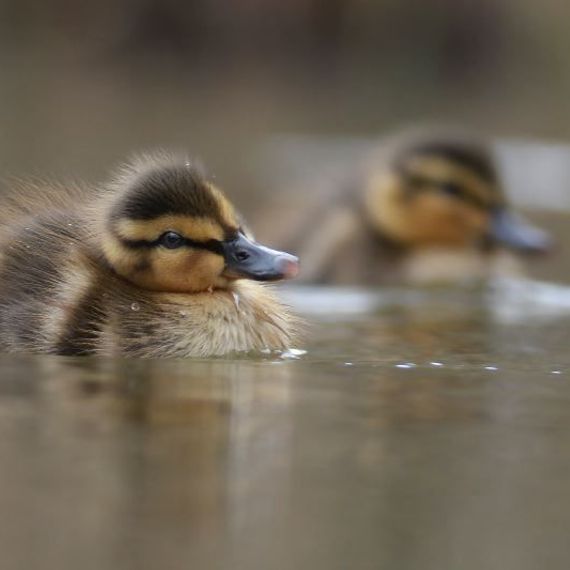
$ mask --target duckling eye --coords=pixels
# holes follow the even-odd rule
[[[184,245],[185,241],[183,237],[177,233],[173,231],[168,231],[161,235],[159,239],[159,244],[164,247],[168,249],[175,249],[180,247]]]

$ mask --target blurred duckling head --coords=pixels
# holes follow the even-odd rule
[[[526,253],[543,252],[549,248],[550,241],[546,233],[530,225],[511,212],[506,202],[492,158],[484,146],[471,140],[427,139],[403,148],[395,154],[387,168],[379,169],[373,167],[365,185],[365,205],[369,221],[378,232],[397,244],[411,248],[432,247],[462,248],[493,244],[500,244]]]
[[[101,248],[104,259],[117,274],[139,287],[155,291],[191,293],[229,287],[234,280],[245,278],[260,281],[273,281],[294,277],[298,270],[298,260],[294,256],[267,248],[253,241],[244,229],[239,215],[223,193],[211,183],[189,161],[166,157],[142,157],[128,166],[111,187],[100,230]]]

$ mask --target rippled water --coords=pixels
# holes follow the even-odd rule
[[[158,568],[307,569],[509,569],[567,568],[570,515],[570,357],[568,353],[570,289],[531,282],[503,282],[485,290],[372,292],[352,290],[287,289],[282,292],[307,318],[307,339],[300,352],[214,360],[127,361],[7,356],[0,357],[0,557],[3,568],[154,569]]]

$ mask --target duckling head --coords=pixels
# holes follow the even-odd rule
[[[491,156],[482,144],[469,140],[443,139],[422,140],[396,152],[387,168],[379,169],[373,167],[365,185],[364,200],[369,221],[378,232],[397,244],[414,248],[437,246],[452,248],[463,248],[478,244],[500,244],[522,252],[530,253],[543,252],[550,247],[550,239],[545,232],[532,226],[511,212],[506,200]]]
[[[298,260],[294,256],[262,246],[249,237],[236,210],[221,191],[205,178],[189,161],[168,157],[141,157],[127,167],[110,188],[100,231],[102,255],[110,267],[119,275],[139,287],[156,291],[189,293],[228,288],[234,280],[244,278],[260,281],[273,281],[294,277],[298,271]]]

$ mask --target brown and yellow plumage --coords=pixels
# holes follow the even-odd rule
[[[188,160],[165,155],[141,156],[125,166],[113,182],[100,188],[60,187],[40,183],[22,185],[6,198],[0,217],[0,349],[63,354],[117,355],[143,357],[177,357],[221,355],[236,351],[287,348],[295,337],[296,320],[267,287],[247,280],[268,281],[295,276],[298,262],[293,256],[264,248],[248,238],[232,205]]]

